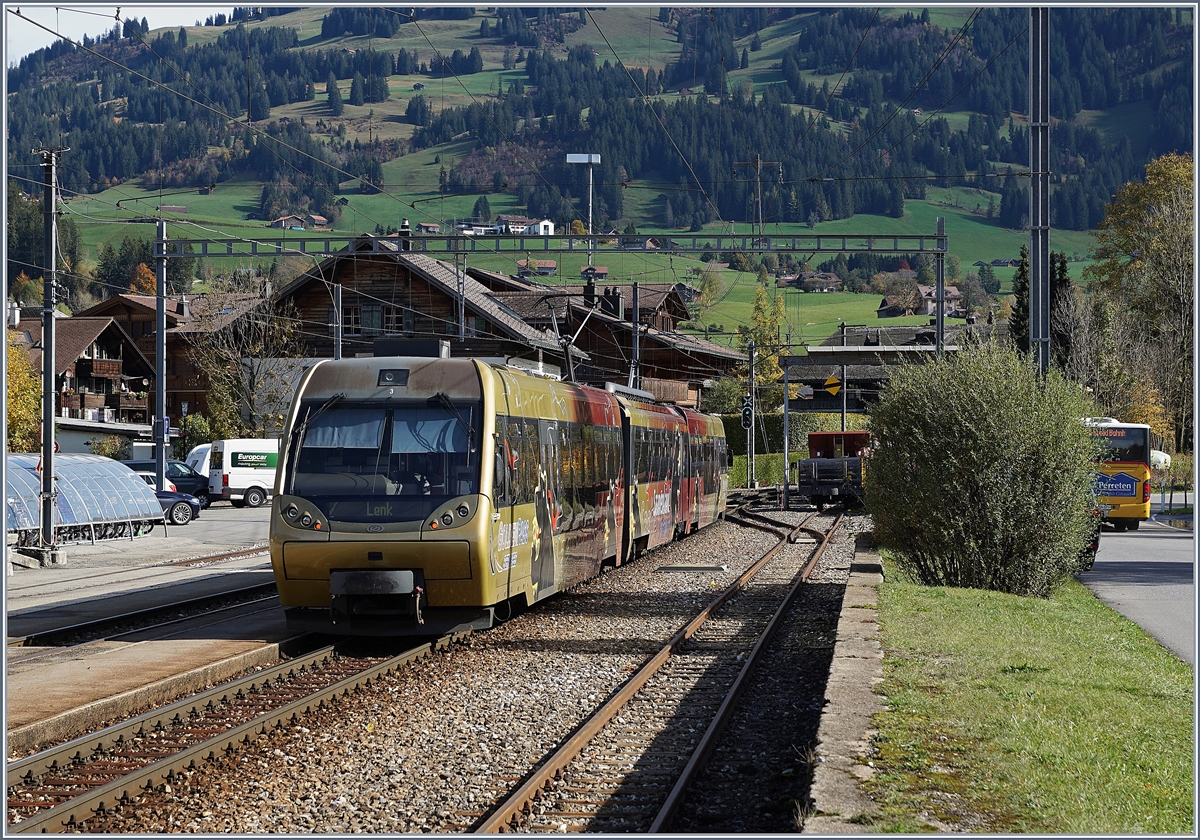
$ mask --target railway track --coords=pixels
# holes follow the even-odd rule
[[[378,733],[401,766],[417,773],[427,795],[459,782],[482,794],[469,803],[459,799],[427,823],[406,804],[426,801],[395,792],[401,812],[382,824],[362,821],[362,830],[573,830],[624,830],[669,827],[670,815],[660,816],[669,797],[681,802],[689,775],[701,769],[729,714],[740,705],[735,694],[750,678],[754,651],[767,647],[759,639],[773,613],[782,614],[783,591],[798,584],[818,561],[815,553],[788,540],[830,540],[833,528],[814,528],[815,514],[797,529],[762,515],[743,510],[729,513],[731,524],[753,524],[757,550],[734,566],[742,573],[742,595],[722,594],[703,611],[710,619],[675,631],[689,613],[683,612],[625,672],[633,671],[647,656],[667,669],[655,675],[622,676],[596,698],[609,740],[585,739],[585,726],[574,721],[529,757],[494,766],[489,780],[472,778],[451,754],[463,754],[464,730],[431,755],[445,758],[422,770],[428,747],[415,752],[405,746],[415,730],[423,733],[446,715],[434,705],[422,712],[431,683],[458,709],[445,685],[465,662],[475,662],[483,651],[511,651],[512,641],[480,644],[490,633],[452,647],[447,637],[387,659],[361,659],[326,648],[9,765],[9,831],[13,833],[163,830],[164,812],[189,814],[168,824],[193,830],[217,829],[205,819],[229,793],[228,784],[251,786],[220,812],[244,802],[247,814],[261,813],[261,794],[277,785],[288,810],[316,801],[305,792],[314,772],[328,774],[344,762],[294,775],[325,737],[317,735],[334,720],[366,733],[396,715],[406,735]],[[359,825],[359,810],[349,824],[342,797],[330,802],[327,820],[305,823],[225,822],[226,830],[294,830]],[[591,750],[541,775],[552,760],[536,758],[563,740]],[[747,569],[769,544],[761,528],[772,532],[788,568],[775,571],[772,559],[756,574]],[[411,675],[386,675],[444,648],[448,656],[417,665]],[[587,636],[586,649],[609,650],[611,629]],[[562,601],[571,628],[591,605],[586,596],[573,607]],[[280,761],[262,783],[245,778],[250,768]],[[491,804],[514,788],[526,801],[508,807]],[[634,576],[646,580],[665,569],[633,564]],[[365,729],[348,722],[365,707],[372,710]],[[534,623],[552,621],[552,609],[530,612]],[[509,737],[489,729],[483,739],[494,746]],[[635,683],[633,705],[614,704]],[[527,669],[497,661],[498,674]],[[509,757],[483,749],[484,763]],[[582,671],[554,670],[568,681]],[[723,538],[711,534],[700,539],[723,546]],[[705,593],[694,600],[694,609],[712,599]],[[638,770],[652,786],[639,788]],[[631,622],[625,638],[639,638]],[[594,774],[604,758],[609,769]],[[641,803],[639,789],[654,805]]]
[[[199,597],[50,629],[7,639],[10,658],[24,648],[55,647],[60,652],[62,647],[84,644],[103,639],[113,639],[123,634],[162,628],[212,612],[218,612],[236,606],[265,602],[277,598],[275,583],[267,583]],[[24,656],[21,661],[34,657]]]
[[[841,523],[840,516],[826,532],[810,528],[815,514],[790,531],[779,530],[786,525],[739,508],[726,519],[776,533],[780,541],[696,616],[528,776],[522,784],[473,827],[476,833],[586,831],[590,832],[667,831],[693,777],[701,769],[739,701],[744,686],[771,639],[779,621]],[[785,547],[806,532],[819,545],[803,563],[775,560]],[[788,589],[782,600],[778,589]]]
[[[87,821],[131,802],[145,791],[168,789],[178,772],[229,753],[312,710],[322,708],[387,673],[447,646],[452,638],[445,637],[390,657],[346,657],[330,646],[201,693],[7,765],[8,831],[15,834],[46,833],[83,830]]]

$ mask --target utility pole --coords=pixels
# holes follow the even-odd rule
[[[457,301],[458,315],[459,337],[460,342],[465,341],[466,336],[465,315],[465,254],[461,254],[455,253],[455,264],[457,287]],[[460,267],[460,255],[462,258],[462,264]]]
[[[847,400],[848,384],[846,380],[846,366],[844,363],[841,367],[841,385],[840,387],[842,399],[841,408],[841,429],[844,433],[847,428]],[[841,343],[844,348],[847,344],[846,324],[843,320],[840,325],[841,339]]]
[[[755,352],[755,344],[753,340],[748,343],[749,361],[749,389],[751,408],[751,422],[748,434],[748,489],[757,489],[755,463],[755,427],[754,420],[757,416],[756,403],[756,393],[754,368]]]
[[[938,241],[938,251],[935,257],[936,287],[935,317],[936,353],[939,359],[943,354],[945,339],[945,245],[945,217],[936,217]]]
[[[38,147],[32,153],[41,155],[44,179],[44,290],[42,340],[42,399],[41,500],[41,533],[43,561],[46,565],[57,564],[61,559],[55,529],[56,496],[54,458],[55,453],[56,345],[55,322],[57,278],[55,245],[56,239],[56,172],[59,155],[69,150],[65,147]]]
[[[639,296],[639,284],[635,281],[632,285],[632,325],[633,329],[632,348],[632,363],[630,371],[629,388],[641,388],[640,359],[640,319]]]
[[[333,356],[334,360],[340,360],[342,356],[343,333],[342,300],[342,283],[335,283],[333,286],[334,316],[334,337]]]
[[[591,266],[593,262],[593,251],[594,241],[592,237],[593,232],[592,225],[592,202],[593,180],[593,166],[600,164],[600,154],[567,154],[567,164],[584,164],[588,166],[589,181],[588,202],[588,265]]]
[[[1050,40],[1049,7],[1030,7],[1030,184],[1029,315],[1030,319],[1029,330],[1030,345],[1040,372],[1044,375],[1048,368],[1050,352],[1050,292],[1049,265],[1050,201],[1049,186],[1050,152],[1050,117],[1049,96],[1050,74]]]
[[[166,313],[165,309],[166,295],[166,243],[167,239],[166,222],[160,217],[156,227],[158,240],[156,248],[158,258],[156,262],[156,319],[155,342],[156,349],[155,368],[155,422],[154,435],[155,441],[156,485],[159,491],[166,489],[166,448],[169,437],[170,422],[166,407]]]
[[[755,220],[757,228],[757,236],[762,237],[762,207],[761,184],[761,171],[763,166],[780,166],[779,162],[762,161],[758,153],[754,153],[752,161],[740,162],[736,162],[734,166],[739,166],[752,167],[755,173],[756,189],[756,203]]]

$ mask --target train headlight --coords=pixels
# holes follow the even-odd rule
[[[445,513],[441,518],[442,524],[446,526],[451,526],[453,523],[453,516],[449,513]]]
[[[307,527],[311,526],[313,520],[311,514],[306,513],[301,517],[300,522],[302,526]]]
[[[294,519],[298,514],[298,508],[294,505],[290,505],[285,511],[285,516],[290,519]]]
[[[466,504],[462,504],[457,508],[457,512],[460,517],[466,518],[469,514],[469,509]]]

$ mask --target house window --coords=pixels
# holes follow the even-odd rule
[[[382,306],[382,331],[386,334],[400,334],[404,325],[404,320],[399,307],[393,306]]]
[[[362,330],[362,334],[370,336],[380,335],[381,331],[382,308],[379,304],[370,304],[361,306]]]
[[[342,310],[343,316],[343,335],[358,335],[362,334],[362,308],[359,306],[343,306]]]

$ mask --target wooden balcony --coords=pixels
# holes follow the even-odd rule
[[[122,373],[122,360],[94,359],[81,358],[75,362],[76,377],[81,379],[96,378],[119,380]]]
[[[108,405],[106,401],[110,395],[85,393],[65,393],[60,395],[60,406],[63,408],[83,410],[104,408]]]
[[[146,396],[139,397],[134,393],[124,393],[106,395],[105,406],[120,411],[147,411],[149,398]]]

